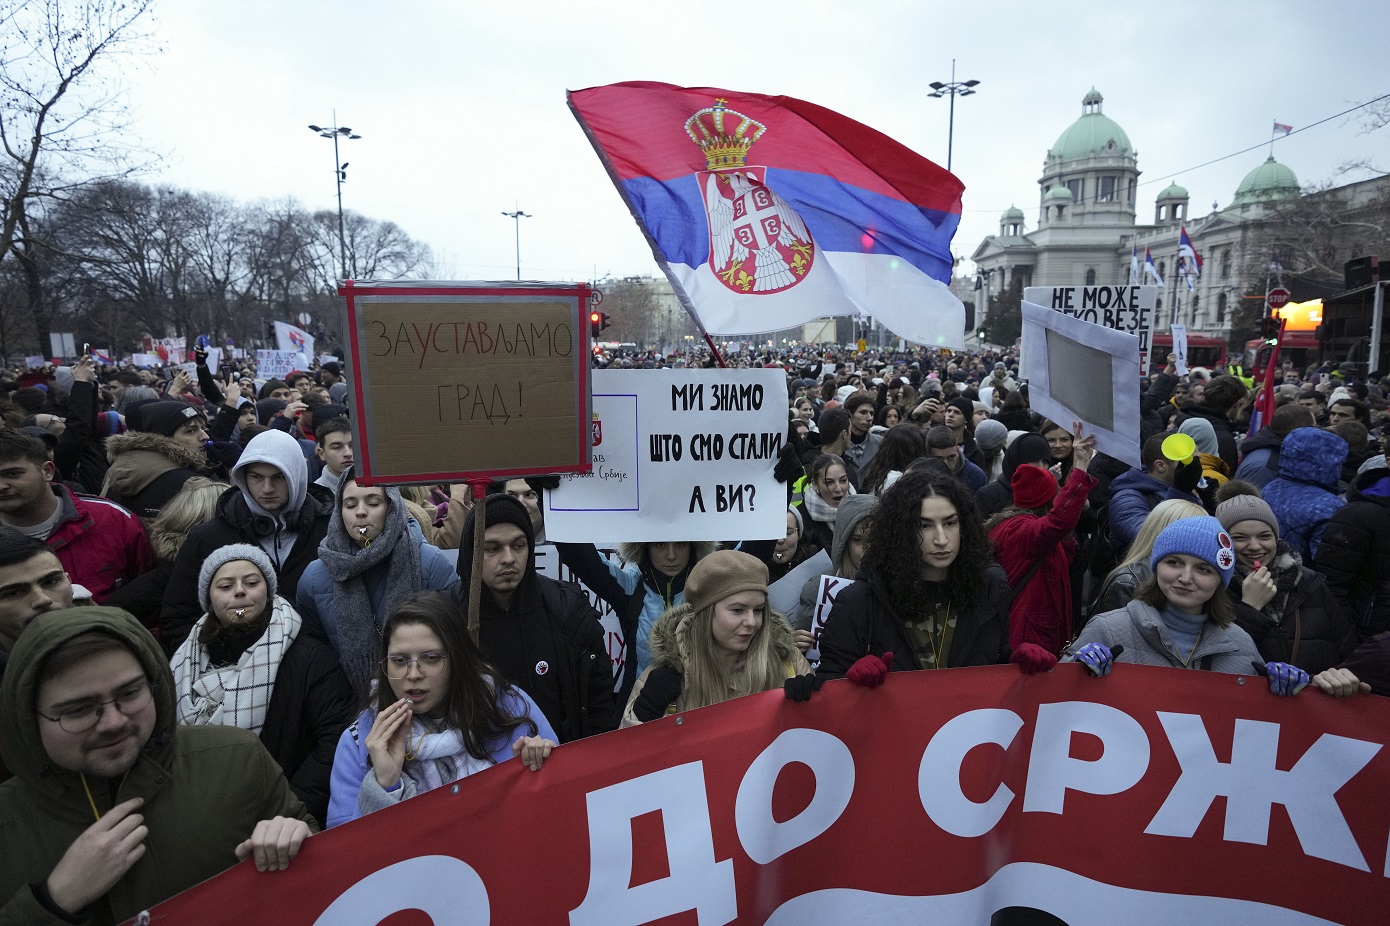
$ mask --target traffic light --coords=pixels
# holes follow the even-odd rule
[[[977,330],[977,341],[982,343],[986,341],[987,335],[987,328],[982,327]]]
[[[606,323],[606,315],[595,311],[590,313],[591,335],[591,340],[597,340],[602,330],[602,326]]]
[[[607,329],[611,323],[609,315],[606,313],[597,313],[600,320],[599,331],[601,332]]]

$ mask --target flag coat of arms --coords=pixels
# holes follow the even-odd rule
[[[303,363],[304,369],[308,368],[307,357],[313,356],[315,339],[303,329],[284,322],[277,321],[273,322],[277,343],[277,349],[285,352],[305,354],[305,359]]]
[[[652,247],[657,260],[687,311],[706,333],[728,335],[772,331],[826,316],[870,314],[899,336],[919,343],[958,347],[963,344],[964,308],[947,287],[953,269],[950,243],[960,218],[962,184],[955,176],[883,134],[830,110],[797,99],[636,81],[570,92],[569,104]]]

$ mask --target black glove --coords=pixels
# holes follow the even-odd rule
[[[633,706],[633,713],[640,722],[648,722],[664,715],[667,709],[680,695],[683,681],[681,672],[667,665],[654,666],[649,672],[642,689]]]
[[[794,482],[805,474],[794,438],[790,436],[784,445],[774,468],[774,476],[779,483],[790,483]]]
[[[787,699],[799,702],[809,701],[813,693],[819,690],[825,679],[812,672],[804,675],[794,676],[787,679],[784,685],[784,694]]]

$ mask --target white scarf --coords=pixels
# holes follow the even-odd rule
[[[206,622],[217,619],[208,613],[198,621],[171,661],[178,700],[176,707],[178,723],[184,725],[220,725],[235,726],[259,734],[264,724],[279,668],[288,649],[301,627],[302,619],[289,602],[276,595],[268,627],[263,635],[245,651],[235,665],[217,669],[212,668],[206,648],[198,643],[199,634]]]
[[[820,496],[813,487],[807,487],[803,495],[804,502],[807,512],[814,521],[834,525],[838,509]],[[851,484],[848,494],[846,496],[858,494]]]
[[[418,719],[413,719],[409,740],[409,750],[412,756],[404,765],[402,772],[415,784],[417,793],[422,793],[459,780],[492,765],[491,760],[480,760],[468,753],[459,731],[449,728],[433,733]]]

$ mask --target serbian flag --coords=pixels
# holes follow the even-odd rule
[[[1146,246],[1144,265],[1145,272],[1153,281],[1156,286],[1163,287],[1165,284],[1158,271],[1152,256],[1150,249]]]
[[[1132,244],[1132,250],[1130,266],[1130,281],[1133,285],[1141,283],[1140,270],[1140,265],[1137,250],[1137,241]]]
[[[106,365],[114,365],[115,361],[108,351],[94,348],[90,350],[90,355],[94,362]]]
[[[284,322],[274,321],[274,327],[278,350],[293,353],[302,353],[308,356],[312,356],[315,339],[304,330]],[[308,365],[306,361],[303,367],[306,371]]]
[[[1273,124],[1272,134],[1278,134],[1287,135],[1292,132],[1293,128],[1291,125],[1286,125],[1275,121]]]
[[[950,244],[960,218],[963,185],[954,175],[883,134],[835,112],[798,99],[632,81],[571,92],[568,103],[642,230],[685,309],[704,332],[727,335],[774,331],[826,316],[873,315],[898,336],[918,343],[962,348],[965,309],[948,288],[953,266]]]
[[[1180,226],[1179,254],[1183,261],[1185,274],[1189,279],[1189,289],[1193,280],[1199,279],[1203,261],[1200,255],[1195,249],[1186,231],[1184,226]]]
[[[1278,333],[1265,368],[1261,389],[1255,401],[1247,433],[1253,435],[1262,427],[1267,426],[1271,419],[1276,405],[1275,386],[1275,378],[1279,360],[1280,347],[1286,324],[1285,319],[1280,319]]]

